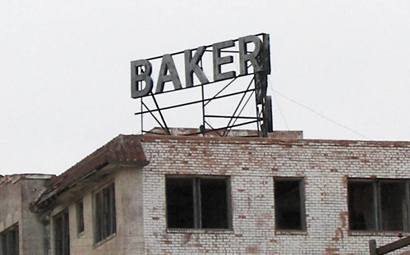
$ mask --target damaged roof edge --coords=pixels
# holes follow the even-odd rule
[[[212,130],[208,129],[203,135],[198,128],[184,128],[172,127],[167,129],[172,136],[178,136],[201,137],[215,137],[238,138],[251,138],[260,137],[258,130],[242,129],[231,129],[226,134],[226,130]],[[299,130],[275,130],[268,133],[268,136],[263,138],[292,140],[296,140],[303,139],[303,131]],[[146,133],[146,135],[162,135],[169,136],[165,130],[159,127],[155,127]]]
[[[142,167],[148,164],[141,144],[142,136],[138,135],[119,135],[103,146],[92,153],[70,168],[61,174],[51,179],[49,185],[35,201],[31,205],[32,210],[38,211],[50,204],[51,200],[81,180],[88,177],[109,164],[123,164],[134,165],[138,167]]]
[[[30,173],[24,173],[22,174],[0,175],[0,186],[4,184],[12,183],[13,184],[18,182],[21,180],[48,180],[54,177],[55,175],[50,174]]]
[[[181,136],[149,134],[144,135],[143,142],[152,142],[159,141],[163,142],[174,141],[198,142],[215,143],[238,144],[253,144],[251,143],[270,145],[276,144],[277,145],[297,145],[302,146],[327,145],[331,146],[354,147],[354,146],[361,147],[402,147],[406,148],[410,147],[410,141],[399,141],[377,140],[349,140],[327,139],[307,139],[275,137],[246,137],[242,136],[234,137],[217,137],[197,136],[179,135]]]

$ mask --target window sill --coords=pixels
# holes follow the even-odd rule
[[[402,231],[363,231],[353,230],[349,230],[348,233],[349,236],[386,236],[393,237],[406,236],[410,234],[410,233]]]
[[[166,232],[169,233],[178,233],[203,234],[216,234],[214,233],[221,234],[232,234],[234,233],[233,229],[193,229],[175,228],[167,228]]]
[[[103,245],[116,237],[116,233],[114,233],[104,239],[94,244],[94,248],[97,248]]]
[[[306,230],[275,230],[275,235],[306,235],[308,234]]]
[[[77,233],[77,238],[79,238],[79,239],[85,236],[85,231],[81,231],[83,232]]]

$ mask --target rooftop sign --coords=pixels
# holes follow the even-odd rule
[[[227,135],[231,128],[255,123],[259,132],[265,137],[272,128],[271,98],[266,95],[267,87],[267,78],[270,73],[270,61],[269,34],[260,34],[244,36],[237,39],[224,41],[205,46],[200,46],[196,48],[146,59],[131,61],[131,98],[139,98],[141,103],[141,110],[135,114],[141,116],[141,128],[143,133],[143,115],[147,113],[169,134],[169,130],[163,112],[170,109],[196,104],[202,104],[202,121],[199,132],[203,134],[209,130],[216,131],[223,130],[223,135]],[[189,96],[185,97],[176,104],[171,106],[159,106],[157,95],[190,88],[201,88],[201,100],[195,100]],[[233,113],[222,115],[221,110],[233,106],[225,101],[218,110],[219,114],[209,114],[206,106],[211,102],[228,97],[241,97]],[[253,94],[255,98],[256,116],[241,116],[242,111],[249,102]],[[211,97],[205,97],[213,92],[205,91],[205,85],[222,82],[230,80],[223,88]],[[209,118],[218,119],[229,119],[228,123],[221,127],[215,127],[210,124]],[[246,82],[244,89],[243,82],[238,82],[239,78],[253,75],[251,80]],[[231,90],[224,90],[230,86]],[[236,122],[242,120],[241,124]],[[217,89],[220,87],[211,86]]]
[[[269,44],[268,36],[265,34],[247,36],[234,40],[229,40],[212,44],[207,46],[201,46],[195,49],[190,49],[171,54],[166,54],[162,56],[148,59],[142,59],[131,62],[131,92],[132,98],[138,98],[150,95],[150,93],[157,94],[164,92],[165,85],[171,86],[171,90],[178,90],[184,88],[189,88],[194,86],[194,76],[199,80],[199,84],[195,85],[202,85],[234,78],[240,76],[244,76],[250,74],[249,70],[252,66],[253,73],[263,72],[270,73]],[[207,51],[212,53],[212,74],[206,74],[203,69],[202,62],[202,58]],[[153,70],[151,61],[157,59],[161,59],[160,67],[155,82],[152,76]],[[183,54],[184,58],[184,66],[183,70],[177,68],[173,56]],[[223,67],[231,63],[235,64],[239,70],[232,70],[222,71]],[[185,84],[183,85],[181,81],[181,76],[184,76]],[[238,63],[234,63],[234,55],[238,56],[236,59]],[[230,55],[223,53],[231,53]]]

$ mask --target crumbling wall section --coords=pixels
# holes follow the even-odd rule
[[[47,231],[48,228],[47,223],[44,219],[41,219],[41,215],[35,213],[30,210],[30,205],[39,195],[45,188],[47,180],[45,179],[31,180],[33,179],[23,179],[21,182],[22,205],[21,220],[20,230],[23,241],[20,245],[21,245],[23,253],[20,254],[45,254],[47,251],[49,245],[48,242],[49,241]]]
[[[0,232],[2,232],[8,228],[12,226],[21,222],[22,214],[22,191],[21,182],[19,182],[20,178],[19,176],[6,176],[2,178],[0,186]]]

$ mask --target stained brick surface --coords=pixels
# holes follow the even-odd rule
[[[145,154],[150,163],[143,170],[144,233],[145,249],[146,254],[197,254],[201,253],[220,254],[368,254],[368,239],[376,239],[379,245],[398,239],[397,233],[351,233],[348,229],[347,177],[410,178],[410,143],[378,142],[324,141],[316,140],[282,141],[267,139],[172,138],[146,137],[142,143]],[[231,176],[233,215],[233,229],[216,231],[188,230],[182,231],[166,229],[165,174],[224,175]],[[274,183],[272,179],[276,176],[304,177],[305,183],[307,232],[275,232],[274,197]],[[399,254],[405,250],[393,254]]]

